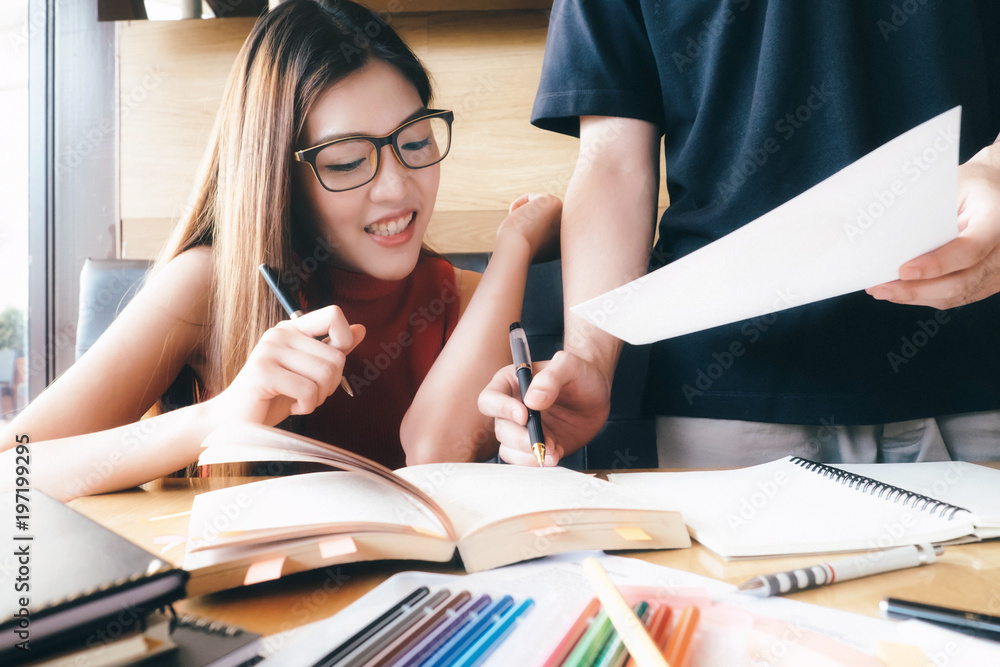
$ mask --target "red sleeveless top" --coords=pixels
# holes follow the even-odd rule
[[[303,418],[303,434],[354,452],[394,469],[405,466],[405,458],[399,435],[401,421],[421,383],[457,324],[460,302],[454,267],[442,258],[422,252],[414,271],[402,281],[387,281],[339,269],[332,269],[332,296],[324,295],[323,302],[338,305],[350,323],[363,324],[366,328],[365,339],[348,355],[344,373],[354,392],[352,399],[340,387],[311,414]]]

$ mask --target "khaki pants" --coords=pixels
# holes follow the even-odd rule
[[[786,456],[797,456],[821,462],[837,463],[902,462],[943,460],[987,461],[1000,459],[1000,410],[977,413],[968,413],[878,425],[844,426],[828,423],[817,425],[791,425],[716,419],[677,417],[659,417],[656,421],[659,467],[706,467],[755,465]]]

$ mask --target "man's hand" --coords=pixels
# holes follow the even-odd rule
[[[523,403],[520,399],[519,386],[513,366],[507,366],[496,373],[492,381],[480,394],[478,404],[483,415],[495,418],[495,433],[500,443],[499,455],[502,459],[513,464],[533,466],[538,464],[530,447],[527,429],[527,406],[541,412],[546,442],[545,466],[556,465],[561,457],[573,452],[590,442],[607,420],[610,409],[610,386],[605,375],[585,360],[568,352],[559,351],[551,361],[532,364],[539,370],[533,379]]]
[[[985,148],[958,169],[959,206],[958,211],[959,235],[955,239],[935,250],[905,263],[899,270],[900,279],[867,289],[874,298],[902,304],[931,306],[940,309],[952,308],[981,300],[1000,291],[1000,143]]]

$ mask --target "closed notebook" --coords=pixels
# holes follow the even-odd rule
[[[633,473],[609,475],[610,481],[667,507],[681,512],[693,538],[725,558],[768,556],[877,549],[924,542],[957,543],[1000,537],[1000,471],[966,462],[930,462],[922,463],[821,465],[794,456],[761,465],[726,471]]]
[[[181,616],[170,620],[170,639],[174,645],[174,649],[142,662],[143,667],[249,667],[263,660],[266,650],[261,635],[216,621],[187,616]]]
[[[384,559],[398,559],[449,562],[458,554],[467,571],[478,571],[546,555],[581,549],[653,549],[685,547],[691,544],[680,515],[594,477],[562,468],[538,468],[479,463],[446,463],[413,466],[394,471],[342,449],[275,429],[242,424],[216,430],[208,439],[200,463],[224,463],[253,460],[273,460],[321,463],[341,470],[270,479],[200,494],[193,504],[184,568],[192,574],[188,593],[195,594],[242,585],[336,563]]]
[[[16,523],[13,516],[4,524],[5,545],[0,563],[0,577],[5,594],[0,597],[0,663],[8,665],[18,664],[75,646],[81,646],[132,631],[151,613],[161,606],[183,597],[187,574],[78,512],[36,490],[21,491],[18,497],[14,492],[0,493],[0,507],[15,508],[15,498],[22,506],[24,519]]]

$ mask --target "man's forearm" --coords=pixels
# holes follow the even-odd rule
[[[610,384],[622,345],[621,341],[569,312],[570,307],[631,281],[646,273],[655,223],[659,179],[658,166],[659,135],[654,127],[641,121],[613,118],[581,121],[581,154],[566,194],[563,216],[561,242],[565,305],[564,349],[589,361],[606,373]]]

